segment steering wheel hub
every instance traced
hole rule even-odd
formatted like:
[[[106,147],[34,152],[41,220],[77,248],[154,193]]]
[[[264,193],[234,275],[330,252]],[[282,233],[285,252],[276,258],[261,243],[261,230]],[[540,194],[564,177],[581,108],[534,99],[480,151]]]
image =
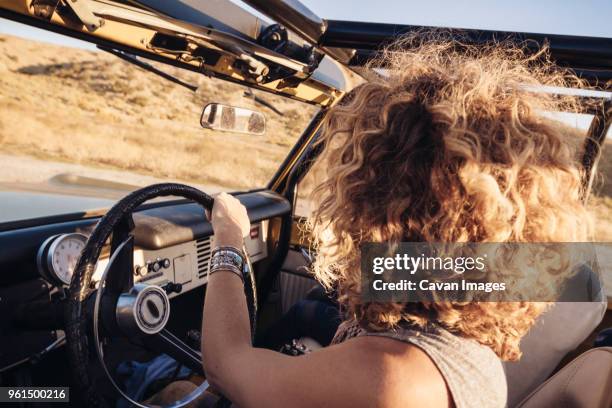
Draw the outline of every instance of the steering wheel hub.
[[[155,285],[135,284],[128,293],[121,294],[117,302],[116,315],[117,322],[122,331],[127,335],[133,335],[143,333],[148,335],[159,333],[165,326],[170,315],[170,305],[168,297],[165,291],[161,288]]]

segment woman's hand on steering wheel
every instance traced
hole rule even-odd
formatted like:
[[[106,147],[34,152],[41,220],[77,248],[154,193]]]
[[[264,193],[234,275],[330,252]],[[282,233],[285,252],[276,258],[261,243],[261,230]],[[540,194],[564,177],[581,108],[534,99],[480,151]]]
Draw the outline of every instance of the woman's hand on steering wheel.
[[[246,208],[238,199],[226,193],[221,193],[215,196],[214,205],[210,214],[207,210],[207,215],[212,225],[214,233],[214,242],[215,246],[229,246],[237,248],[242,248],[243,242],[243,238],[249,234],[250,228],[250,223]]]

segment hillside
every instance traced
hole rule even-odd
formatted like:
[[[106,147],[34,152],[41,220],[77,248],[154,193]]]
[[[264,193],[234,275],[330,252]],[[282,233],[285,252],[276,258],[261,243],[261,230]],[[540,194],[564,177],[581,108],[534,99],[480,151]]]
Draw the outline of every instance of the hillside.
[[[260,97],[274,104],[284,115],[279,115],[243,96],[244,87],[163,65],[156,66],[200,87],[196,93],[177,85],[108,54],[52,45],[0,34],[0,153],[32,156],[46,160],[61,161],[103,168],[119,169],[163,179],[169,178],[208,185],[220,185],[235,188],[250,188],[263,185],[268,181],[315,111],[313,106],[268,94],[258,93]],[[268,129],[264,136],[236,135],[205,130],[199,126],[200,111],[206,103],[215,101],[257,109],[266,114]]]

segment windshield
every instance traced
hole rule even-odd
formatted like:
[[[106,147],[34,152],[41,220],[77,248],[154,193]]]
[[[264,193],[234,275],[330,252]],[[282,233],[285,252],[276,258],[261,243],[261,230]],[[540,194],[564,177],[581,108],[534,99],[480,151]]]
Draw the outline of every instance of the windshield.
[[[276,95],[250,90],[243,86],[161,64],[152,64],[183,81],[198,86],[195,92],[90,46],[79,48],[27,39],[8,34],[0,34],[0,163],[0,222],[4,222],[107,207],[130,191],[153,183],[173,181],[192,185],[210,193],[226,190],[233,191],[265,187],[317,109],[313,106]],[[264,114],[266,127],[263,136],[206,129],[199,125],[203,106],[212,102],[252,109]],[[55,35],[39,30],[40,38],[46,39]]]

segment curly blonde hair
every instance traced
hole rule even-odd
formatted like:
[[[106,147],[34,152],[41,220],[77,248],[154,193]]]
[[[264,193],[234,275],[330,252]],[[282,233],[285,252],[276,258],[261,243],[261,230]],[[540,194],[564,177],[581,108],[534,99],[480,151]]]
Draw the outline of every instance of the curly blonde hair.
[[[314,272],[324,286],[337,290],[339,300],[349,314],[370,331],[389,330],[402,322],[422,326],[432,321],[459,335],[473,339],[491,348],[504,361],[520,358],[519,341],[549,304],[541,302],[505,302],[367,303],[361,301],[360,244],[367,242],[581,242],[590,237],[589,215],[581,199],[581,171],[577,160],[576,133],[544,113],[559,111],[579,112],[581,108],[575,96],[556,97],[534,90],[542,86],[586,86],[578,78],[550,63],[546,48],[535,53],[509,44],[469,46],[439,34],[419,34],[403,39],[388,48],[368,66],[368,81],[352,91],[329,113],[319,141],[323,146],[320,163],[323,179],[314,190],[315,210],[310,221],[319,245]]]

